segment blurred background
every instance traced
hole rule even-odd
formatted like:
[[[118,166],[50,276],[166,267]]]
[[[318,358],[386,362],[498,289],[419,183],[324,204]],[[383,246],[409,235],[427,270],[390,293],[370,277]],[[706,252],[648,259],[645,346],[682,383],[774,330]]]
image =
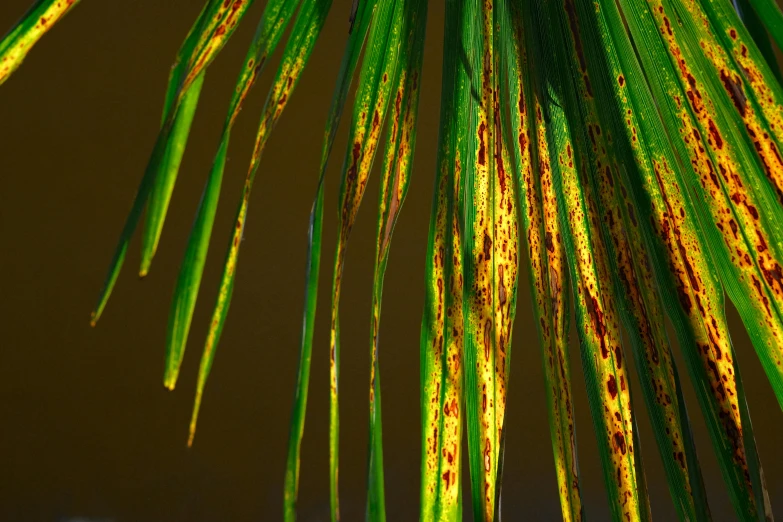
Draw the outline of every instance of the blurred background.
[[[36,46],[20,70],[0,90],[0,446],[0,521],[240,521],[281,519],[284,467],[300,337],[308,213],[315,190],[325,120],[349,26],[351,0],[336,0],[311,61],[263,156],[247,225],[231,309],[206,390],[194,446],[188,450],[186,440],[200,354],[263,101],[277,65],[270,59],[233,132],[223,191],[189,345],[177,389],[169,393],[162,385],[165,332],[171,296],[192,219],[210,166],[236,77],[265,2],[257,1],[224,51],[210,68],[157,256],[147,279],[137,278],[139,240],[134,240],[113,295],[97,328],[89,327],[89,316],[157,133],[167,76],[177,50],[203,3],[191,0],[113,2],[85,0]],[[413,182],[395,234],[386,280],[381,331],[386,502],[389,521],[417,519],[419,492],[419,343],[425,255],[437,144],[444,1],[431,1]],[[370,307],[379,165],[377,161],[348,251],[342,301],[341,433],[340,490],[344,521],[364,518],[368,407]],[[502,510],[509,519],[557,520],[559,511],[537,335],[532,321],[527,273],[522,275],[514,337]],[[328,308],[335,237],[337,187],[346,145],[348,118],[344,118],[328,171],[321,286],[300,482],[300,521],[328,520]],[[783,416],[735,310],[728,312],[773,508],[783,517]],[[609,516],[575,340],[572,334],[572,368],[584,506],[590,520],[608,520]],[[735,520],[682,359],[675,348],[715,521]],[[633,383],[653,517],[667,521],[676,519],[637,381]],[[10,27],[30,4],[30,0],[0,1],[0,33]]]

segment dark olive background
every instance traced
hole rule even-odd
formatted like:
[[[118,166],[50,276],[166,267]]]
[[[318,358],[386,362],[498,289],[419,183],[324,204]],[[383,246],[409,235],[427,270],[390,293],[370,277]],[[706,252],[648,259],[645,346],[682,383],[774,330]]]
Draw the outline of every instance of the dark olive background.
[[[0,521],[55,521],[79,516],[118,521],[280,520],[289,415],[298,356],[308,213],[315,188],[325,119],[347,34],[350,0],[336,0],[312,59],[263,156],[244,241],[232,306],[205,394],[195,446],[187,450],[186,436],[200,353],[260,111],[275,66],[267,67],[235,127],[214,237],[178,389],[169,393],[162,385],[164,338],[170,299],[191,221],[207,175],[234,81],[264,4],[259,0],[209,72],[158,254],[149,276],[141,282],[136,275],[139,244],[136,239],[102,321],[93,330],[87,320],[156,135],[168,71],[179,45],[200,8],[198,0],[84,1],[37,45],[21,69],[0,90]],[[391,521],[417,518],[419,487],[419,333],[423,296],[423,269],[435,164],[444,2],[431,2],[414,179],[395,235],[386,282],[381,342],[387,512]],[[520,281],[507,431],[503,509],[509,519],[556,520],[559,513],[537,338],[531,315],[527,274]],[[343,519],[349,521],[363,518],[365,497],[370,300],[378,183],[376,167],[349,249],[342,301],[341,459],[340,488]],[[299,511],[301,520],[328,520],[327,440],[328,414],[327,385],[328,301],[335,234],[336,190],[346,142],[347,117],[339,133],[328,175],[322,275],[305,438],[303,444]],[[735,311],[728,310],[773,506],[783,517],[783,417]],[[572,367],[584,503],[590,520],[608,520],[606,500],[576,347],[573,342]],[[633,383],[653,514],[658,521],[676,519],[638,385]],[[689,381],[685,390],[715,521],[735,520]],[[0,1],[0,30],[12,26],[30,0]],[[687,373],[677,350],[681,376]]]

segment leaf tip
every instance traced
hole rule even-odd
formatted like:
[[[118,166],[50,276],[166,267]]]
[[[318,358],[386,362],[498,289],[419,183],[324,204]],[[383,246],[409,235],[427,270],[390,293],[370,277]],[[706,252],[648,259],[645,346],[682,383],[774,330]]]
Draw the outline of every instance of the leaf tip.
[[[165,388],[171,391],[174,391],[178,378],[179,368],[177,367],[173,368],[167,367],[165,371],[164,376],[163,383]]]

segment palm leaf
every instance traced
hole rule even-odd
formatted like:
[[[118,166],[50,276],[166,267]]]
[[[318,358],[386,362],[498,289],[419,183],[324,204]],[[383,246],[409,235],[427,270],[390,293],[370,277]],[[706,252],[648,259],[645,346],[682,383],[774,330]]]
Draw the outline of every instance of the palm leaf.
[[[264,147],[270,134],[290,99],[317,39],[332,0],[306,0],[298,17],[283,54],[281,62],[264,106],[253,152],[238,208],[222,272],[219,290],[202,356],[190,428],[189,444],[192,444],[203,392],[214,358],[217,346],[229,309],[242,237],[244,233],[251,191]],[[180,275],[170,317],[169,352],[177,357],[170,366],[181,362],[189,324],[191,319],[216,210],[229,136],[227,131],[223,137],[197,215]],[[262,64],[268,52],[261,44],[253,55],[249,53],[240,75],[236,101],[232,106],[225,126],[229,130],[254,75],[247,76],[248,64]],[[269,14],[269,21],[279,21],[280,12],[273,10]],[[280,38],[284,24],[277,23],[273,36]],[[282,12],[293,15],[293,8]],[[266,21],[266,11],[262,24]]]
[[[327,120],[316,196],[310,214],[308,233],[308,255],[306,271],[305,305],[297,382],[292,410],[285,480],[284,511],[284,520],[289,521],[295,520],[301,445],[303,433],[307,399],[319,276],[322,234],[324,187],[326,168],[347,97],[352,78],[372,19],[376,8],[376,1],[370,0],[355,4],[351,17],[349,37]]]
[[[397,74],[399,55],[406,37],[403,21],[404,0],[382,2],[374,15],[360,75],[346,155],[343,166],[338,208],[338,227],[339,233],[335,255],[332,291],[332,307],[330,337],[330,493],[332,521],[339,519],[338,485],[339,429],[338,387],[339,383],[339,299],[347,244],[372,166],[382,127],[388,110],[393,80]],[[376,491],[375,501],[380,501]]]
[[[243,64],[234,90],[218,148],[194,221],[177,281],[168,324],[164,381],[166,387],[173,389],[177,380],[184,353],[199,290],[218,202],[226,160],[231,130],[246,97],[266,61],[266,57],[276,46],[297,5],[298,0],[276,0],[267,5]],[[154,191],[150,204],[142,251],[142,274],[148,269],[162,228],[168,202],[157,198]],[[167,190],[169,198],[176,176],[176,170],[169,170],[170,177],[162,183],[170,186]],[[254,173],[260,154],[260,149],[253,157],[250,171]],[[286,81],[278,78],[278,84]],[[278,110],[278,105],[273,105],[274,110]]]
[[[614,135],[634,158],[635,172],[625,174],[636,198],[639,215],[650,215],[651,226],[645,226],[647,241],[653,245],[654,271],[669,315],[674,323],[709,431],[735,508],[744,518],[757,518],[755,489],[750,480],[755,447],[749,423],[743,423],[745,403],[724,314],[723,297],[709,248],[703,239],[687,186],[682,183],[679,170],[671,168],[677,164],[661,120],[636,115],[655,114],[655,106],[626,33],[617,29],[620,13],[608,2],[602,9],[593,11],[599,31],[597,44],[603,44],[608,73],[597,87],[601,101],[618,108],[612,111]],[[637,29],[634,25],[645,18],[630,16],[628,20],[632,35]],[[671,118],[669,127],[675,131],[682,123]],[[657,38],[657,31],[646,34]]]
[[[180,50],[180,57],[188,56],[187,66],[182,69],[178,76],[178,85],[175,94],[166,96],[166,115],[135,197],[130,211],[120,235],[120,239],[110,264],[109,271],[95,307],[91,316],[91,322],[93,326],[97,323],[106,305],[123,264],[129,243],[152,191],[155,186],[162,167],[168,164],[171,158],[166,152],[185,145],[170,143],[179,111],[185,97],[191,94],[191,88],[203,74],[208,66],[217,55],[238,26],[252,0],[209,0],[196,21],[185,44],[193,45],[192,51]],[[157,212],[163,212],[162,204],[166,198],[158,198],[160,206]],[[181,132],[174,136],[181,139],[186,138],[186,133]],[[173,175],[171,171],[164,173],[169,177]]]
[[[550,160],[563,230],[573,286],[577,324],[579,328],[583,370],[604,473],[604,481],[608,491],[614,519],[646,520],[650,518],[630,393],[630,387],[623,362],[625,358],[619,330],[619,315],[611,297],[614,286],[596,212],[594,196],[587,181],[587,164],[575,142],[580,136],[572,131],[564,109],[569,103],[569,93],[557,74],[546,73],[545,119],[549,120]],[[549,15],[550,7],[543,2],[538,8],[538,33],[542,43],[539,56],[551,60],[556,58],[552,36],[556,35]]]
[[[39,39],[67,14],[70,9],[76,6],[79,0],[37,0],[3,38],[0,42],[0,84],[1,86],[21,64],[29,52]]]
[[[489,521],[495,518],[503,425],[507,388],[507,367],[513,318],[511,307],[516,287],[517,257],[516,222],[516,202],[511,177],[504,167],[502,154],[503,142],[499,128],[497,86],[497,64],[494,50],[495,2],[467,1],[462,11],[461,44],[465,57],[470,90],[466,126],[459,129],[467,141],[462,163],[464,241],[461,246],[464,283],[463,306],[465,385],[467,434],[474,519]]]
[[[403,27],[404,46],[400,55],[400,62],[397,74],[393,110],[387,124],[387,138],[379,200],[372,306],[371,332],[370,411],[367,520],[385,520],[385,507],[382,438],[380,373],[378,351],[383,281],[388,259],[393,230],[409,188],[416,134],[417,112],[426,23],[427,3],[423,0],[404,2]]]
[[[666,314],[673,323],[731,502],[742,521],[773,519],[742,382],[725,316],[724,288],[738,310],[782,408],[783,396],[783,90],[770,38],[783,44],[783,14],[771,0],[534,0],[447,0],[437,168],[426,261],[426,294],[421,333],[421,520],[456,521],[462,519],[462,425],[465,421],[474,520],[500,521],[512,328],[515,315],[520,236],[525,242],[545,379],[549,422],[563,520],[583,520],[568,350],[569,301],[573,299],[588,397],[614,520],[650,520],[650,510],[621,329],[627,333],[670,492],[680,520],[708,521],[711,517],[684,398],[666,330]],[[360,55],[364,52],[339,190],[338,235],[331,295],[329,464],[331,520],[338,520],[340,297],[347,247],[384,127],[387,132],[378,205],[371,312],[367,520],[385,520],[379,341],[383,285],[393,231],[410,185],[428,6],[426,0],[354,0],[347,44],[326,124],[316,196],[310,213],[303,326],[285,473],[284,520],[295,520],[321,254],[325,172]],[[229,308],[250,199],[263,149],[306,66],[331,6],[331,0],[269,0],[243,63],[179,273],[167,331],[165,385],[173,389],[182,362],[215,219],[232,128],[249,91],[298,10],[263,111],[233,228],[200,367],[189,438],[192,443],[204,389]],[[118,276],[131,238],[146,208],[140,274],[147,274],[159,242],[207,70],[243,18],[253,0],[207,0],[178,52],[169,77],[159,132],[91,320],[98,321]],[[0,42],[0,83],[6,80],[41,36],[78,1],[38,0]]]
[[[607,137],[611,135],[601,123],[593,90],[594,80],[581,53],[595,51],[591,48],[585,50],[578,23],[569,23],[568,14],[576,9],[573,2],[564,2],[555,9],[561,32],[569,43],[563,46],[559,59],[571,66],[567,78],[573,78],[576,90],[572,106],[578,107],[578,113],[571,116],[572,121],[582,121],[583,133],[576,142],[579,154],[588,157],[592,191],[598,195],[598,212],[602,217],[604,237],[609,252],[618,302],[624,303],[618,309],[632,342],[632,350],[640,376],[645,401],[650,415],[674,504],[682,520],[702,520],[710,518],[700,469],[691,438],[687,415],[682,415],[684,402],[665,329],[662,304],[657,294],[645,244],[637,220],[639,213],[620,174],[620,167],[613,142]]]
[[[246,97],[263,67],[269,54],[275,49],[287,25],[298,5],[300,0],[274,0],[266,6],[247,54],[233,93],[222,135],[220,148],[227,147],[231,130]],[[158,176],[157,181],[150,198],[142,241],[142,253],[140,275],[146,275],[157,248],[171,195],[176,179],[192,117],[184,125],[179,122],[183,110],[177,116],[169,143],[169,148],[174,150],[167,150],[166,159],[167,166],[161,165],[162,175]],[[213,166],[213,170],[225,168],[217,160]],[[176,78],[178,84],[185,78]],[[185,130],[177,129],[181,125]]]
[[[777,341],[783,337],[783,287],[776,276],[781,267],[779,217],[781,207],[772,203],[760,167],[752,162],[751,151],[734,125],[724,119],[727,114],[716,101],[723,97],[728,101],[729,94],[723,89],[714,89],[716,81],[710,82],[699,48],[692,40],[692,34],[675,26],[670,33],[667,28],[664,33],[665,48],[677,66],[660,59],[655,66],[670,73],[661,75],[663,81],[652,85],[655,93],[684,125],[679,122],[670,128],[679,129],[680,140],[674,142],[695,167],[691,185],[696,185],[701,195],[696,210],[702,214],[702,221],[716,223],[705,230],[712,252],[716,256],[721,277],[746,326],[779,401],[783,406],[783,345]],[[764,172],[773,173],[771,181],[783,171],[767,162],[765,151],[780,160],[776,149],[769,149],[757,142],[755,148],[759,153]],[[664,28],[672,13],[664,3],[650,6],[659,28]],[[746,136],[772,136],[758,127],[746,122]],[[754,113],[749,102],[744,112],[746,120]],[[697,24],[683,24],[685,29]],[[739,76],[730,76],[739,83]],[[659,93],[666,88],[666,97]],[[739,115],[735,110],[730,115]]]
[[[463,280],[461,248],[462,234],[462,163],[466,156],[464,140],[459,140],[460,128],[467,125],[470,86],[466,69],[460,59],[462,46],[461,39],[462,12],[457,0],[447,0],[446,12],[438,153],[437,166],[426,261],[426,294],[421,334],[421,491],[420,520],[425,521],[457,521],[462,519],[461,491],[462,487],[462,431],[465,405],[463,395]]]
[[[534,95],[531,77],[535,77],[532,55],[528,52],[532,38],[531,13],[527,10],[523,16],[520,4],[513,3],[508,10],[509,21],[500,23],[501,31],[505,31],[504,63],[503,70],[508,72],[508,93],[502,100],[507,100],[508,108],[502,112],[510,117],[510,133],[517,139],[511,140],[520,210],[528,251],[528,269],[534,294],[533,305],[541,346],[550,427],[558,487],[563,519],[567,521],[578,521],[584,518],[579,483],[568,352],[568,276],[549,159],[546,126],[543,118],[540,98]],[[523,29],[523,19],[528,24]]]

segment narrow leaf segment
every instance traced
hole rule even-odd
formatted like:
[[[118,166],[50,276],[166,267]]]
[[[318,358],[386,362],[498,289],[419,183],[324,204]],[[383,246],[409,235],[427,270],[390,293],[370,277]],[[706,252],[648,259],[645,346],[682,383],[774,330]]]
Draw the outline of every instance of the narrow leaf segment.
[[[543,116],[539,79],[533,59],[536,43],[532,38],[531,3],[509,2],[506,21],[499,24],[503,35],[504,70],[508,72],[506,100],[509,108],[502,113],[509,119],[508,130],[515,139],[511,140],[516,178],[517,194],[528,254],[528,268],[533,294],[533,310],[541,345],[549,421],[557,482],[563,520],[570,522],[582,521],[584,517],[580,492],[568,348],[568,273],[552,176],[546,126]]]
[[[629,336],[646,403],[666,473],[669,490],[681,520],[708,520],[710,516],[700,470],[687,417],[684,413],[684,402],[665,329],[663,309],[650,267],[647,248],[639,227],[639,213],[620,174],[620,166],[612,137],[600,120],[591,76],[583,52],[592,53],[596,49],[583,45],[580,24],[568,15],[576,10],[573,0],[552,3],[560,31],[564,36],[558,60],[570,66],[564,69],[563,84],[573,79],[572,102],[568,105],[576,109],[569,117],[582,132],[576,143],[580,156],[587,158],[591,184],[589,188],[598,195],[597,208],[610,261],[618,303],[623,303],[618,309]],[[625,89],[624,80],[617,83],[617,88]],[[633,162],[633,157],[625,157],[624,161]]]
[[[203,74],[210,63],[219,53],[238,25],[253,0],[209,0],[196,21],[186,41],[194,44],[191,52],[180,53],[189,57],[187,64],[178,77],[180,81],[175,94],[167,94],[166,115],[124,226],[96,306],[91,315],[91,325],[96,325],[106,305],[125,259],[128,246],[161,172],[161,167],[167,165],[167,152],[184,145],[174,145],[170,144],[177,116],[184,101],[196,81],[203,78]],[[183,133],[176,136],[186,138]],[[165,198],[158,198],[162,204]]]
[[[339,520],[338,487],[339,435],[338,387],[339,381],[339,299],[347,244],[367,183],[391,96],[393,80],[397,72],[399,55],[406,36],[403,30],[403,0],[380,2],[373,18],[364,59],[360,73],[347,150],[343,167],[338,206],[338,239],[335,254],[331,306],[330,351],[330,494],[331,516],[333,521]]]
[[[192,444],[204,389],[228,312],[234,285],[240,247],[245,227],[251,191],[264,147],[271,132],[281,116],[299,80],[317,39],[331,4],[331,0],[305,0],[291,33],[263,109],[255,143],[224,262],[218,293],[200,364],[199,375],[190,427],[189,444]],[[192,297],[191,314],[198,288],[197,284],[200,279],[216,209],[228,141],[227,133],[223,139],[205,190],[205,194],[192,232],[188,249],[198,252],[197,264],[182,266],[181,277],[188,285],[182,287],[183,292],[191,292],[182,298],[176,293],[173,307],[177,307],[179,303]],[[246,93],[247,70],[257,66],[265,60],[266,53],[260,45],[254,54],[247,57],[237,90],[238,100]],[[229,113],[227,124],[228,130],[239,107],[239,100]],[[271,34],[279,39],[285,24]],[[171,346],[184,348],[185,337],[176,340],[180,343]],[[208,226],[199,227],[200,220],[208,221]],[[293,8],[283,11],[292,16]],[[198,280],[190,274],[197,270]],[[270,20],[277,20],[273,12],[270,16]],[[175,322],[171,331],[177,332]]]
[[[297,380],[291,417],[284,491],[284,521],[289,522],[295,521],[300,461],[300,451],[303,434],[307,400],[318,285],[319,280],[323,221],[324,179],[328,161],[339,125],[353,76],[359,59],[370,24],[376,9],[376,0],[367,0],[355,5],[356,9],[352,14],[349,36],[327,119],[316,195],[310,214],[308,230],[308,247],[302,335]]]
[[[416,134],[416,127],[427,10],[427,0],[409,0],[404,2],[402,34],[403,38],[398,71],[390,94],[394,96],[392,111],[387,124],[387,138],[379,200],[371,321],[371,360],[369,402],[370,406],[367,521],[386,521],[385,513],[381,405],[381,392],[379,362],[379,336],[383,282],[389,255],[392,234],[407,193],[410,181]]]
[[[421,335],[421,413],[422,417],[421,488],[420,521],[457,522],[462,520],[462,428],[464,420],[463,375],[463,327],[462,214],[463,192],[461,178],[466,155],[466,140],[460,140],[461,129],[467,128],[471,98],[469,78],[466,69],[460,59],[462,15],[461,3],[456,0],[446,0],[446,11],[438,152],[425,272],[427,281]]]
[[[551,164],[570,270],[586,385],[613,519],[640,521],[651,519],[630,392],[630,386],[620,332],[619,314],[614,299],[614,283],[611,275],[606,246],[602,239],[595,198],[589,183],[587,158],[581,155],[583,148],[579,131],[574,129],[567,115],[573,105],[572,87],[563,82],[557,71],[544,70],[547,83],[545,111],[545,120],[551,122],[549,129]],[[555,41],[559,33],[551,18],[554,7],[551,0],[544,0],[538,6],[538,33],[542,46],[542,55],[550,61],[557,60]]]
[[[246,97],[263,67],[268,55],[277,45],[288,22],[293,16],[298,0],[274,0],[267,5],[263,14],[254,39],[247,53],[234,90],[217,152],[212,165],[190,234],[173,296],[167,331],[164,385],[170,389],[174,389],[185,351],[188,336],[200,286],[220,194],[231,130]],[[148,211],[147,225],[158,215],[157,229],[146,228],[145,233],[152,234],[143,245],[142,271],[146,270],[154,252],[153,248],[159,236],[166,211],[165,206],[153,207],[156,201],[154,192]],[[254,173],[257,168],[261,150],[256,145],[249,172]],[[285,104],[275,105],[270,112],[268,101],[264,113],[267,119],[270,113],[281,112]],[[277,77],[278,86],[288,80]],[[262,118],[262,130],[267,130],[263,123],[267,120]],[[172,188],[176,172],[170,181]],[[310,1],[307,6],[311,6],[316,2]]]
[[[696,212],[689,196],[689,185],[683,181],[675,157],[660,119],[641,115],[657,114],[656,106],[627,33],[623,30],[619,11],[613,2],[601,2],[598,7],[579,1],[580,15],[594,17],[597,34],[588,44],[603,47],[608,72],[597,86],[600,103],[610,108],[606,113],[611,115],[616,143],[635,159],[632,172],[623,171],[627,186],[631,187],[640,216],[649,216],[649,220],[640,220],[654,260],[653,267],[667,312],[675,325],[679,342],[684,354],[732,501],[741,518],[752,520],[759,519],[758,502],[763,496],[763,488],[746,404],[724,314],[723,294],[709,248],[701,234]],[[622,0],[621,5],[628,9],[629,29],[640,44],[640,56],[645,65],[663,50],[651,44],[658,38],[658,31],[649,19],[641,16]],[[668,111],[661,111],[671,136],[677,136],[683,120],[668,117]],[[665,67],[656,66],[656,76],[665,82]]]
[[[21,64],[29,52],[42,36],[67,14],[70,9],[76,6],[79,0],[37,0],[28,10],[11,30],[0,41],[0,85],[2,85]]]

